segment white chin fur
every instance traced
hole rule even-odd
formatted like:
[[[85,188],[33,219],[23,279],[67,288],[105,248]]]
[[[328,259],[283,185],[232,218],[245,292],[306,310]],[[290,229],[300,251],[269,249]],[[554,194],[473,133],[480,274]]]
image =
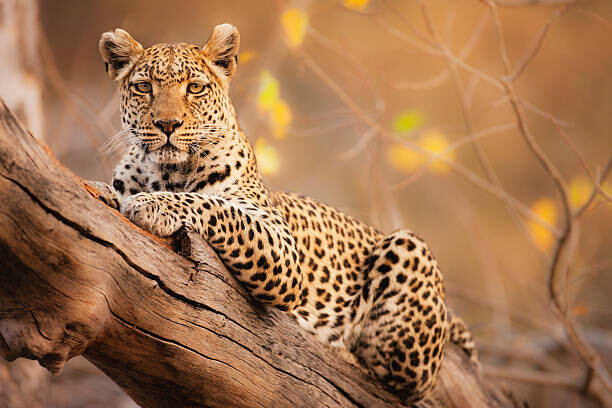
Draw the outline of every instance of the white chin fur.
[[[171,164],[184,162],[188,159],[189,155],[187,152],[180,150],[174,149],[162,148],[148,154],[151,160],[157,163],[164,164]]]

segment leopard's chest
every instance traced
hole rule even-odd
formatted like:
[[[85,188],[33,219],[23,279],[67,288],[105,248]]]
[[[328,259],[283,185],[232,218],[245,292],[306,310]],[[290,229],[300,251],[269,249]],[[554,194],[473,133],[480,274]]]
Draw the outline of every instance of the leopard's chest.
[[[170,192],[195,192],[211,196],[223,196],[228,195],[228,189],[234,185],[234,178],[222,168],[210,168],[203,170],[205,166],[170,164],[158,164],[148,165],[145,163],[138,166],[131,166],[129,177],[140,185],[141,191],[150,192],[157,192],[161,191]]]

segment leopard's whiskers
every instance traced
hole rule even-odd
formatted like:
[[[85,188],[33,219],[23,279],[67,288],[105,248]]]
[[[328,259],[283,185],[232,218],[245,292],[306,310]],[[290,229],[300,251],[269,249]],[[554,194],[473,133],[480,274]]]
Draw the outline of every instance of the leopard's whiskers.
[[[102,146],[99,151],[99,155],[105,158],[111,154],[116,152],[121,149],[127,146],[134,144],[138,144],[138,134],[139,130],[134,128],[125,128],[122,129],[106,141]]]

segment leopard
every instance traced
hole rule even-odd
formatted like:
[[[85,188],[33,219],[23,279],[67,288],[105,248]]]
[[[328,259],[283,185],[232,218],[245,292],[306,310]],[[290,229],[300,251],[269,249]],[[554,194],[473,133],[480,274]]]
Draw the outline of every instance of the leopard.
[[[353,363],[368,373],[408,404],[415,404],[427,397],[437,382],[447,344],[451,341],[457,343],[474,364],[479,364],[474,342],[466,324],[446,305],[444,280],[437,262],[424,240],[410,230],[400,230],[386,234],[353,217],[317,200],[298,194],[270,190],[264,184],[252,146],[239,125],[234,107],[229,95],[229,83],[237,69],[240,38],[237,28],[229,23],[216,26],[204,46],[183,43],[155,45],[145,48],[121,28],[101,34],[99,49],[108,74],[119,86],[121,130],[113,140],[114,145],[123,147],[125,152],[113,173],[111,184],[91,182],[100,192],[100,198],[139,227],[159,237],[168,237],[185,227],[192,229],[210,245],[231,273],[263,307],[273,307],[286,312],[318,340],[351,357]]]

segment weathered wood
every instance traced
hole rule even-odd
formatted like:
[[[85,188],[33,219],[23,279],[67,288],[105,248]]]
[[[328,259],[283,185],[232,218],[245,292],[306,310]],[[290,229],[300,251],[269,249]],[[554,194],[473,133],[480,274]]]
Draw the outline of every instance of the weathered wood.
[[[187,257],[175,252],[170,245],[140,230],[119,214],[92,197],[81,180],[53,160],[47,148],[25,131],[2,104],[0,117],[0,354],[8,360],[24,357],[36,360],[53,372],[60,371],[67,359],[82,354],[101,369],[143,407],[193,406],[228,407],[398,407],[399,401],[359,369],[344,361],[334,352],[303,331],[287,314],[258,306],[224,267],[210,247],[197,236],[185,230],[174,242]],[[434,394],[438,406],[507,407],[513,404],[504,394],[485,383],[455,346],[447,349],[440,382]]]

